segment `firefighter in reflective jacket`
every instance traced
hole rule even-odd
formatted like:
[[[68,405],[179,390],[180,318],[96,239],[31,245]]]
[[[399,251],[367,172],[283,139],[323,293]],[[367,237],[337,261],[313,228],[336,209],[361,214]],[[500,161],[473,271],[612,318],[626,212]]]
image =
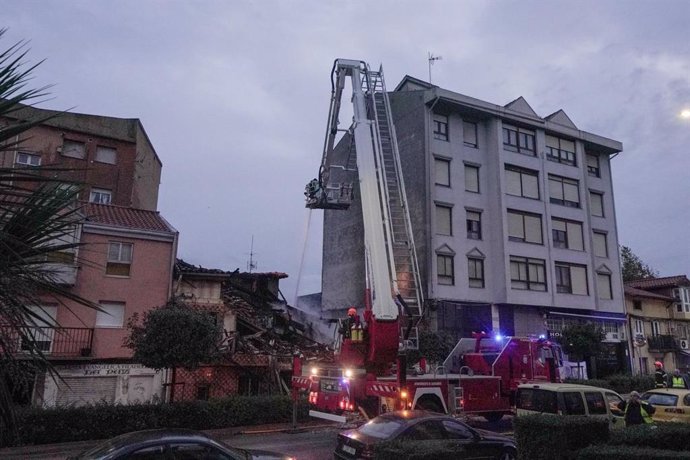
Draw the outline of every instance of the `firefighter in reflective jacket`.
[[[652,416],[656,409],[650,404],[640,400],[640,394],[636,391],[631,391],[629,402],[623,401],[618,404],[618,408],[624,412],[624,418],[626,426],[629,426],[645,424],[653,424]]]
[[[656,361],[655,364],[656,369],[655,374],[655,383],[657,388],[666,387],[667,374],[663,368],[663,364],[659,361]]]
[[[676,369],[673,374],[670,378],[670,384],[669,386],[673,388],[688,388],[687,383],[685,379],[681,374],[680,370]]]

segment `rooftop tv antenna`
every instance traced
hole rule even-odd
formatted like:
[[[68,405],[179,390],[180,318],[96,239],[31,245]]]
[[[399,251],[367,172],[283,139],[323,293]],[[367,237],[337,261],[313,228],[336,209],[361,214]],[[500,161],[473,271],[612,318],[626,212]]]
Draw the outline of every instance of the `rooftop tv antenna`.
[[[252,269],[253,270],[257,268],[257,263],[253,258],[254,254],[253,249],[253,244],[254,238],[252,234],[252,238],[250,252],[250,257],[248,262],[247,263],[247,269],[249,273],[252,273]]]
[[[428,58],[429,78],[429,83],[431,83],[431,68],[434,62],[438,60],[442,60],[442,56],[435,56],[430,52],[428,52]]]

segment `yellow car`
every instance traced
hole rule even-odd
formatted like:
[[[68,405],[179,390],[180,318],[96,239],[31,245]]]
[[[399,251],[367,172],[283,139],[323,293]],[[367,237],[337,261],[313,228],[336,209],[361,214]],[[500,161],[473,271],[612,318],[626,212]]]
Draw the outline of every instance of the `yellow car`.
[[[682,389],[670,388],[668,389],[660,388],[645,392],[641,397],[642,400],[652,404],[656,410],[652,417],[655,422],[681,422],[690,423],[690,389]]]

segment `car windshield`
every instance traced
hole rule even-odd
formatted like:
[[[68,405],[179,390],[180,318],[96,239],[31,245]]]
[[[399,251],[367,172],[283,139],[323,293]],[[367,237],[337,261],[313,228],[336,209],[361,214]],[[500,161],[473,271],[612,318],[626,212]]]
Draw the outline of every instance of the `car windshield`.
[[[358,431],[363,434],[380,439],[385,439],[389,437],[397,430],[403,426],[403,421],[382,417],[378,417],[373,419],[361,427],[360,427]]]
[[[678,396],[671,394],[653,393],[646,393],[640,398],[653,405],[664,406],[677,406]]]

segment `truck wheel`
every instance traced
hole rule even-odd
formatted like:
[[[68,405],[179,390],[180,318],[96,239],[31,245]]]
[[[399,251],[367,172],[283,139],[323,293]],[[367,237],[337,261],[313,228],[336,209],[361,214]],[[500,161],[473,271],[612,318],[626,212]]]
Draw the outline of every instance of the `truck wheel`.
[[[500,412],[489,412],[491,413],[483,414],[483,416],[488,422],[492,423],[496,423],[502,419],[504,414]]]
[[[427,396],[425,397],[421,397],[418,401],[415,407],[417,409],[440,413],[444,413],[443,407],[436,396]]]

